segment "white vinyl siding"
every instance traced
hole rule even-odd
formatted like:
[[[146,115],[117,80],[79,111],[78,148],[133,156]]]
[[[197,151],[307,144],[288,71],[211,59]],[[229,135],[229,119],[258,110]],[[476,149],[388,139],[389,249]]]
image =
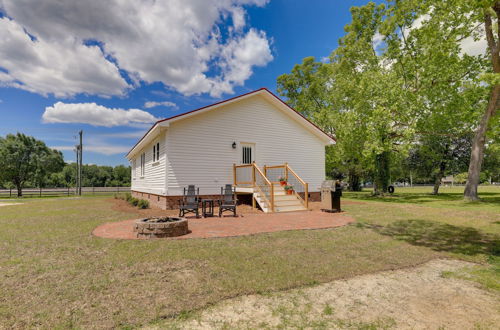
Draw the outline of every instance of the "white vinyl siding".
[[[243,162],[242,144],[250,143],[255,145],[252,157],[259,166],[282,164],[286,162],[308,183],[310,192],[317,191],[325,177],[325,143],[289,115],[273,106],[261,96],[255,96],[194,116],[171,123],[167,130],[166,138],[168,195],[181,195],[183,187],[193,183],[200,188],[200,194],[213,194],[220,193],[220,187],[227,183],[233,183],[232,165]],[[232,148],[233,141],[237,143],[237,149]]]
[[[165,134],[162,134],[149,145],[142,150],[138,152],[134,159],[132,161],[136,163],[136,168],[131,170],[134,172],[134,178],[132,181],[132,190],[146,192],[163,195],[166,193],[166,169]],[[141,171],[141,158],[144,153],[144,172]],[[155,153],[153,156],[153,147],[154,149]]]

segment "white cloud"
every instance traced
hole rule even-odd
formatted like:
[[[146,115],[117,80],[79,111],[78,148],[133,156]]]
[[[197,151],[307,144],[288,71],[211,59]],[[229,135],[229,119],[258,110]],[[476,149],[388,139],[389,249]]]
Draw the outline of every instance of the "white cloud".
[[[68,103],[58,102],[50,107],[46,107],[42,118],[44,123],[82,123],[97,126],[103,126],[107,127],[118,126],[130,126],[134,124],[143,124],[156,122],[157,118],[145,111],[137,109],[130,109],[126,110],[122,109],[109,108],[93,103]]]
[[[155,102],[157,101],[148,101],[144,103],[144,108],[151,108],[161,106],[170,107],[176,109],[179,107],[174,103],[169,101]]]
[[[147,131],[148,130],[138,130],[140,131],[125,132],[113,133],[108,133],[100,134],[97,136],[101,137],[106,138],[127,139],[138,139],[144,136]]]
[[[232,92],[233,86],[241,85],[251,76],[253,67],[265,65],[273,59],[266,34],[246,26],[244,5],[264,6],[268,0],[171,0],[159,1],[111,0],[107,1],[97,0],[76,1],[72,0],[0,0],[2,9],[12,20],[3,17],[0,29],[0,66],[7,70],[7,74],[0,73],[0,82],[5,85],[21,88],[42,94],[52,93],[59,97],[83,93],[105,95],[120,95],[140,82],[149,83],[160,82],[186,95],[208,93],[213,96]],[[219,31],[219,26],[228,22],[230,16],[233,25],[225,36]],[[131,87],[120,75],[119,69],[123,70],[135,83]]]
[[[263,66],[273,59],[266,36],[264,32],[251,29],[246,35],[238,39],[233,39],[223,48],[220,61],[223,73],[223,79],[213,86],[210,94],[217,97],[224,93],[233,93],[233,86],[243,85],[244,81],[248,79],[251,75],[253,66]]]
[[[487,51],[487,43],[484,31],[484,27],[481,25],[476,33],[476,37],[469,37],[464,39],[460,41],[460,46],[463,53],[472,56],[484,55]],[[413,23],[406,33],[408,33],[412,30],[421,28],[425,22],[431,19],[431,15],[425,14],[417,18]],[[431,11],[434,9],[432,7]]]
[[[94,145],[84,145],[83,152],[93,152],[106,155],[112,155],[125,153],[130,150],[130,146],[109,145],[107,144]],[[73,151],[75,147],[73,146],[53,146],[49,147],[60,151]]]
[[[480,38],[476,41],[473,37],[469,37],[463,40],[462,40],[460,44],[463,52],[471,56],[474,56],[483,55],[487,53],[488,45],[485,37]],[[483,32],[484,34],[484,29]]]
[[[33,41],[25,32],[22,26],[7,18],[0,18],[0,67],[6,69],[8,73],[0,72],[0,86],[10,86],[45,95],[51,93],[58,97],[63,97],[81,93],[95,94],[105,96],[122,94],[128,85],[120,75],[117,67],[105,59],[97,46],[89,47],[70,39],[58,42],[48,42],[42,39]]]

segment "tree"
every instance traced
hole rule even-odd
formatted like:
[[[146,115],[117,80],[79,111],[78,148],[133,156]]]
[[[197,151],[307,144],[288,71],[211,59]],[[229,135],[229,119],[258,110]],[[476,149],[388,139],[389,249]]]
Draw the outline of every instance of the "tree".
[[[467,183],[464,192],[465,199],[473,201],[478,199],[478,193],[477,189],[480,182],[480,174],[485,148],[487,131],[491,120],[500,106],[500,11],[500,0],[488,1],[478,1],[479,9],[482,9],[484,18],[484,29],[487,41],[493,74],[487,76],[490,81],[491,87],[490,97],[488,103],[477,128],[473,141],[470,161],[469,166]],[[495,29],[497,35],[495,36]]]
[[[442,178],[448,175],[452,175],[463,172],[466,168],[470,155],[470,147],[471,143],[470,134],[459,136],[448,134],[442,136],[438,136],[434,134],[429,134],[419,138],[419,143],[415,145],[411,152],[407,163],[411,163],[412,169],[420,178],[427,178],[433,181],[434,185],[432,194],[437,195],[441,184]]]
[[[330,55],[330,63],[322,64],[306,58],[301,66],[295,66],[291,74],[280,76],[278,80],[278,91],[293,105],[298,106],[299,111],[310,114],[312,120],[335,135],[338,144],[331,149],[328,159],[335,161],[336,165],[347,172],[351,188],[359,190],[359,177],[368,171],[374,173],[377,194],[387,192],[390,176],[389,172],[391,153],[400,151],[413,123],[410,113],[413,109],[406,101],[405,90],[401,88],[401,79],[391,66],[386,65],[384,56],[378,53],[373,42],[379,31],[385,12],[385,6],[370,3],[364,7],[351,7],[352,23],[346,26],[346,34],[339,42],[339,47]]]
[[[45,143],[20,133],[15,134],[17,135],[9,134],[4,138],[0,138],[0,175],[3,181],[11,182],[17,189],[18,198],[22,196],[22,188],[27,181],[41,181],[41,177],[56,171],[59,171],[62,167],[63,161],[61,153],[48,148]]]

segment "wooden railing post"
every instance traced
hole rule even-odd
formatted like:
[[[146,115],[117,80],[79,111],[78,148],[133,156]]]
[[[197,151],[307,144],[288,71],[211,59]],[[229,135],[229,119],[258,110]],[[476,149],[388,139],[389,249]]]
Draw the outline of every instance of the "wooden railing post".
[[[267,165],[265,165],[263,167],[264,171],[264,175],[267,179]]]
[[[305,195],[304,197],[305,201],[305,205],[308,210],[308,184],[306,181],[305,186]]]
[[[288,181],[288,163],[285,163],[285,167],[284,165],[285,171],[285,181],[289,182]]]
[[[253,163],[252,170],[252,185],[254,188],[256,184],[256,180],[255,169],[256,165],[254,161]]]
[[[236,164],[233,163],[233,179],[235,187],[237,185],[236,180],[237,179],[236,176]]]
[[[271,182],[271,212],[274,212],[274,186]]]

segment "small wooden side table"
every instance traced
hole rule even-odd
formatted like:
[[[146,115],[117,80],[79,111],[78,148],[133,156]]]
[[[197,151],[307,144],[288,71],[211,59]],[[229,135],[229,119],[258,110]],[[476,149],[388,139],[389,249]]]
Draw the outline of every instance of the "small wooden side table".
[[[215,201],[212,199],[203,199],[201,200],[202,208],[202,213],[203,217],[213,217],[214,215],[214,205]]]

